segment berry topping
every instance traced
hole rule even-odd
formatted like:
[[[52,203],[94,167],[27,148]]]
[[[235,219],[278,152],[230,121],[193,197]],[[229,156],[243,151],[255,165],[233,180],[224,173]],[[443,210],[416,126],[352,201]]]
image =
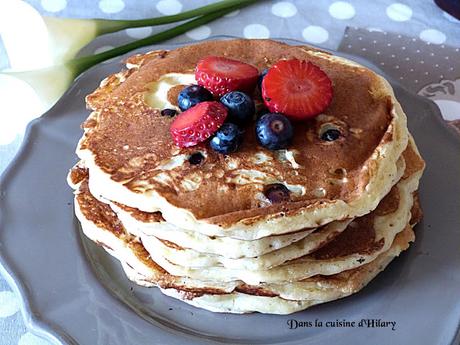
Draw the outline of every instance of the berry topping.
[[[261,73],[258,78],[258,86],[261,91],[262,89],[262,82],[264,78],[268,72],[268,69],[264,69]]]
[[[266,105],[271,112],[278,112],[284,114],[292,119],[300,120],[312,117],[324,111],[329,105],[332,99],[332,85],[331,81],[325,73],[318,67],[312,63],[304,60],[290,59],[292,60],[282,60],[278,62],[270,68],[262,83],[262,96]]]
[[[173,117],[177,114],[177,111],[175,109],[171,109],[167,108],[161,111],[161,114],[162,116]]]
[[[232,123],[224,123],[219,129],[211,140],[210,143],[211,148],[217,152],[224,154],[228,154],[236,151],[240,145],[242,141],[243,137],[243,131],[236,125]]]
[[[291,124],[288,118],[280,114],[276,114],[268,113],[259,118],[256,123],[256,136],[260,144],[265,147],[271,150],[275,150],[287,148],[291,142],[293,137],[293,129]]]
[[[328,129],[321,135],[321,139],[325,141],[333,141],[337,140],[340,136],[341,134],[339,130],[335,129]]]
[[[178,115],[171,124],[170,131],[172,137],[176,145],[180,147],[188,147],[193,146],[205,140],[215,133],[219,127],[223,124],[227,116],[227,109],[219,102],[211,101],[213,102],[202,102]]]
[[[267,186],[264,191],[264,195],[268,198],[273,205],[275,203],[286,202],[290,200],[290,192],[288,188],[284,185],[279,183],[275,183]]]
[[[203,87],[198,85],[191,85],[186,87],[179,93],[178,98],[178,105],[181,110],[184,111],[202,102],[207,101],[213,101],[213,96],[209,91]]]
[[[191,154],[188,160],[190,164],[195,165],[199,165],[204,159],[205,158],[201,152],[196,152],[192,154]]]
[[[255,106],[254,102],[251,97],[244,93],[239,91],[233,91],[226,94],[220,98],[220,102],[227,107],[228,111],[228,116],[227,121],[241,125],[249,123],[253,118],[255,111]]]
[[[238,61],[223,57],[209,56],[199,61],[196,68],[195,77],[199,85],[203,86],[216,96],[221,96],[229,92],[238,90],[246,92],[250,94],[255,89],[259,74],[257,69],[251,65]]]

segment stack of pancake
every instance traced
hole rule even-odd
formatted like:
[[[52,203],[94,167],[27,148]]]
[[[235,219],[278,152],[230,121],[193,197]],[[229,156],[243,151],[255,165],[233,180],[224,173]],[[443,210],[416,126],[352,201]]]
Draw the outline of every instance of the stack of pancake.
[[[210,311],[240,313],[254,312],[288,314],[321,303],[344,297],[358,291],[380,272],[414,240],[413,226],[420,220],[421,213],[416,194],[424,163],[406,126],[406,118],[388,83],[374,72],[352,62],[306,46],[291,46],[268,40],[233,40],[207,42],[170,51],[155,51],[127,59],[128,69],[105,79],[97,90],[87,97],[87,103],[92,112],[83,125],[84,133],[76,149],[80,160],[69,173],[68,182],[75,190],[75,210],[85,235],[119,259],[129,279],[141,285],[158,287],[166,294]],[[195,64],[206,55],[224,56],[254,65],[261,71],[281,59],[294,58],[311,61],[327,73],[334,86],[334,100],[324,113],[310,120],[294,124],[295,136],[291,146],[284,150],[270,151],[257,144],[252,126],[247,129],[240,151],[227,155],[214,152],[206,142],[189,148],[177,148],[169,135],[170,117],[160,115],[163,108],[176,108],[177,93],[186,85],[193,82]],[[329,128],[339,129],[341,137],[334,141],[322,141],[321,134]],[[289,190],[288,198],[269,194],[280,183]]]

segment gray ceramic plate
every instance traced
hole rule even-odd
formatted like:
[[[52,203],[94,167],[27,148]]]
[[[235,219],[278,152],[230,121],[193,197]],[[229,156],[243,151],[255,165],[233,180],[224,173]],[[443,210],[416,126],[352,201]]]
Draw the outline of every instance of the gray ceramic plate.
[[[138,287],[127,280],[116,261],[81,235],[73,212],[71,191],[64,180],[68,170],[76,161],[74,149],[81,132],[79,125],[88,116],[83,97],[96,88],[100,80],[121,68],[118,60],[102,64],[81,76],[53,109],[28,127],[26,138],[20,153],[1,179],[0,245],[2,270],[14,290],[22,295],[22,313],[28,327],[57,344],[103,345],[180,344],[355,344],[452,344],[457,342],[460,316],[460,178],[460,142],[442,121],[438,109],[433,103],[411,94],[393,83],[397,96],[409,117],[409,126],[427,163],[427,168],[419,190],[425,217],[418,227],[416,243],[361,292],[349,298],[319,306],[288,316],[215,314],[192,307],[163,295],[157,290]],[[396,322],[395,330],[386,327],[370,328],[327,328],[325,322],[339,320],[359,322],[362,318]],[[312,321],[323,321],[323,327],[289,329],[288,320]],[[163,45],[167,49],[174,46]]]

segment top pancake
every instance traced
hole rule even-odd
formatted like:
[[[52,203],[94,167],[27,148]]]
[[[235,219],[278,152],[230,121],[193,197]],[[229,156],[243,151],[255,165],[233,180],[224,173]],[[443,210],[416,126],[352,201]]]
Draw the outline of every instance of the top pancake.
[[[105,80],[99,89],[87,98],[89,107],[94,110],[84,125],[85,133],[76,152],[90,171],[90,188],[93,194],[148,212],[161,211],[166,221],[185,229],[205,228],[211,233],[245,238],[244,234],[251,233],[250,239],[322,225],[334,220],[360,216],[373,210],[399,178],[396,162],[407,145],[406,119],[388,83],[370,70],[344,59],[304,46],[292,46],[268,40],[233,40],[206,42],[169,51],[153,52],[128,60],[132,68]],[[261,71],[281,59],[296,58],[311,61],[324,70],[332,81],[334,93],[333,101],[323,114],[310,121],[294,123],[295,135],[293,143],[288,150],[270,151],[258,145],[254,136],[254,123],[248,127],[240,150],[227,156],[215,153],[206,142],[191,148],[180,149],[175,146],[169,134],[171,119],[160,115],[161,110],[149,106],[146,101],[155,83],[169,73],[191,74],[200,59],[209,55],[224,56],[252,64]],[[263,194],[264,187],[272,183],[283,183],[291,190],[291,201],[271,205]],[[320,129],[330,124],[339,127],[343,136],[334,142],[325,142],[319,139]],[[198,150],[205,156],[204,162],[199,165],[191,165],[186,159]]]

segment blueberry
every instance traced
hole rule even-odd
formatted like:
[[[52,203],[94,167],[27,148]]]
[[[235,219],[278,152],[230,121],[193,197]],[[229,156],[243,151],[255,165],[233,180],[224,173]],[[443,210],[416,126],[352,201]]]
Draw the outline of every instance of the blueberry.
[[[264,69],[260,75],[259,74],[258,83],[259,89],[262,90],[262,82],[264,78],[268,72],[268,69]]]
[[[264,195],[269,199],[271,203],[276,203],[285,202],[290,200],[290,192],[288,188],[284,185],[279,183],[275,183],[267,186],[264,191]]]
[[[228,93],[221,97],[220,101],[228,110],[227,121],[233,123],[240,125],[244,125],[250,122],[253,118],[255,111],[255,106],[254,102],[250,96],[242,92],[238,91],[234,91]]]
[[[213,100],[213,96],[208,90],[201,86],[197,85],[191,85],[186,87],[179,93],[178,98],[178,105],[181,110],[184,111],[192,107],[201,102]]]
[[[175,109],[171,109],[167,108],[161,111],[161,114],[162,116],[173,117],[177,114],[177,111]]]
[[[201,152],[196,152],[192,154],[191,154],[188,160],[190,164],[195,165],[199,165],[204,159],[205,158]]]
[[[256,123],[256,137],[261,145],[271,150],[275,150],[287,148],[292,141],[293,135],[293,128],[288,118],[281,114],[273,113],[268,113],[259,118]]]
[[[215,134],[211,139],[210,144],[211,148],[217,152],[224,154],[228,154],[236,151],[240,145],[242,141],[243,137],[243,131],[236,125],[232,123],[224,123],[218,130]]]
[[[337,140],[340,136],[341,134],[339,130],[335,129],[328,129],[321,135],[321,139],[325,141],[333,141]]]

